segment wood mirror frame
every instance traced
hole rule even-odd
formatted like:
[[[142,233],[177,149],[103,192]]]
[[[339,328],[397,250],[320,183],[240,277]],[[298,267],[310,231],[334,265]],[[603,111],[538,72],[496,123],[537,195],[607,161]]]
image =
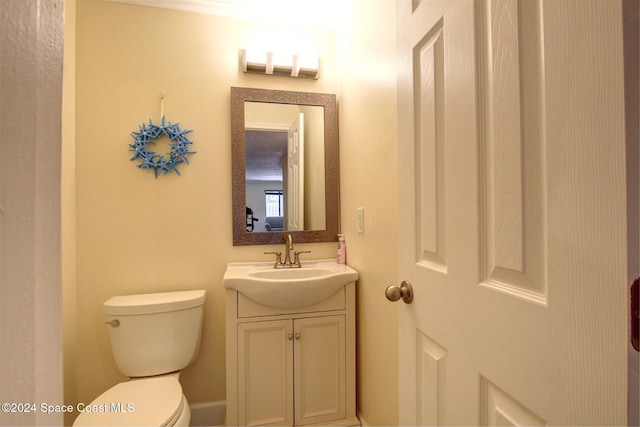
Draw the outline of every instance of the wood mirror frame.
[[[231,126],[232,148],[232,194],[233,246],[276,244],[283,243],[285,234],[291,234],[294,243],[327,242],[337,241],[337,234],[339,230],[339,170],[338,147],[338,119],[336,95],[328,94],[231,87]],[[281,104],[320,106],[324,108],[324,153],[325,183],[325,208],[326,230],[247,232],[246,226],[245,129],[245,105],[246,101]]]

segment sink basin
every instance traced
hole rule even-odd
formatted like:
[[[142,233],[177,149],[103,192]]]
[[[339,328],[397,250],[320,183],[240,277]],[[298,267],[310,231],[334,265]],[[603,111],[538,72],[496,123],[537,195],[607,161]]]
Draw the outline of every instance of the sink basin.
[[[347,284],[358,279],[358,272],[347,265],[337,264],[335,260],[322,260],[320,261],[306,261],[301,268],[291,268],[273,269],[273,262],[247,263],[232,263],[228,264],[223,280],[224,287],[236,290],[255,302],[269,307],[287,308],[306,307],[320,302],[328,298]]]

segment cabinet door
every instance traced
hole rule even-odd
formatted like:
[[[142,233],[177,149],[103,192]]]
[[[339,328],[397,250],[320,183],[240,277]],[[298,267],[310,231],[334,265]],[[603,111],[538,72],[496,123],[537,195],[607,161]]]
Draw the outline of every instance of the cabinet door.
[[[294,347],[295,361],[295,425],[303,425],[345,418],[345,356],[345,315],[332,316],[302,319],[294,320],[294,329],[295,343]]]
[[[247,426],[256,425],[293,425],[293,349],[291,337],[292,331],[292,320],[287,320],[244,323],[238,325],[238,415],[239,425]]]

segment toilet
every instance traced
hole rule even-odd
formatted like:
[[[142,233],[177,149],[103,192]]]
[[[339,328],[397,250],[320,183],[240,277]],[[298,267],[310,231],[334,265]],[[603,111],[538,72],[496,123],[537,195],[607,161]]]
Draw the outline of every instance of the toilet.
[[[189,406],[178,380],[181,370],[193,362],[197,355],[200,341],[204,305],[206,290],[187,291],[121,296],[112,297],[102,305],[107,317],[107,322],[113,354],[119,370],[131,380],[115,385],[88,404],[78,403],[77,408],[80,413],[73,425],[78,426],[188,426],[191,416]]]

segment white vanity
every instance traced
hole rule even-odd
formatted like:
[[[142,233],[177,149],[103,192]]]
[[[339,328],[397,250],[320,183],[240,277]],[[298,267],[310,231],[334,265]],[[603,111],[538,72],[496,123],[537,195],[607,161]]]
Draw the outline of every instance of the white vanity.
[[[301,268],[273,269],[273,263],[232,263],[228,265],[224,281],[226,296],[226,377],[227,403],[226,426],[265,425],[360,425],[356,416],[355,387],[355,283],[359,273],[345,265],[338,265],[334,260],[306,261]]]

